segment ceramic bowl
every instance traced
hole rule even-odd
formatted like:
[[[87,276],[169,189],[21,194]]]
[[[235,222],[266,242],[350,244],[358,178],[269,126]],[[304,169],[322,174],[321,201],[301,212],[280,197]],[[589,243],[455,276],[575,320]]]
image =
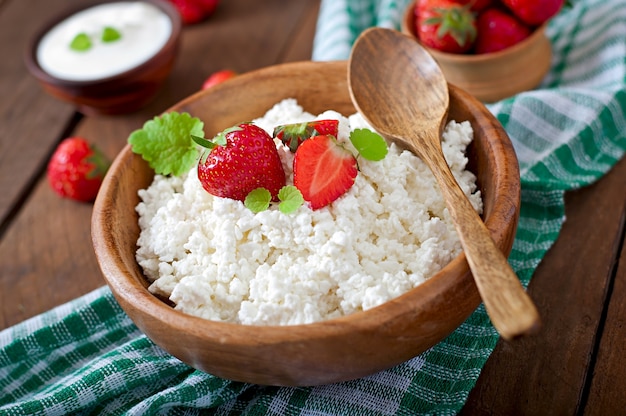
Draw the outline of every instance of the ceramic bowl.
[[[550,69],[552,54],[551,45],[545,34],[545,24],[536,28],[528,38],[513,46],[497,52],[475,55],[446,53],[425,47],[439,64],[448,82],[463,89],[485,103],[491,103],[537,87]],[[415,25],[415,2],[412,2],[405,11],[401,25],[401,31],[417,40]]]
[[[105,78],[83,81],[70,80],[52,75],[45,70],[40,64],[37,57],[37,48],[45,34],[61,22],[73,15],[84,10],[97,5],[116,2],[115,0],[108,0],[82,4],[80,8],[75,7],[53,17],[36,32],[28,46],[25,56],[25,62],[29,71],[38,81],[45,91],[55,98],[74,104],[80,111],[86,114],[122,114],[132,112],[141,108],[149,103],[156,95],[159,89],[170,73],[176,59],[181,31],[181,22],[180,15],[170,3],[164,0],[141,0],[155,5],[165,13],[171,22],[171,34],[162,48],[154,55],[146,61],[132,68]]]
[[[293,326],[255,326],[211,321],[179,312],[148,292],[148,283],[135,259],[136,244],[139,233],[138,218],[134,208],[139,202],[137,190],[148,187],[155,174],[143,159],[126,146],[116,158],[105,179],[94,206],[92,221],[93,244],[103,275],[120,305],[143,332],[166,351],[197,369],[228,379],[259,384],[296,386],[324,384],[362,377],[404,362],[439,342],[457,328],[481,303],[464,255],[460,255],[426,282],[410,291],[377,307],[332,320]],[[269,67],[243,74],[184,100],[167,111],[188,112],[204,121],[207,138],[241,121],[259,117],[280,100],[292,97],[306,110],[315,114],[331,108],[347,115],[354,113],[347,85],[347,62],[298,62]],[[484,221],[498,247],[506,254],[510,253],[518,221],[520,198],[519,170],[515,152],[503,128],[482,103],[458,88],[450,86],[450,119],[471,122],[476,136],[468,151],[469,167],[477,176],[484,202]]]

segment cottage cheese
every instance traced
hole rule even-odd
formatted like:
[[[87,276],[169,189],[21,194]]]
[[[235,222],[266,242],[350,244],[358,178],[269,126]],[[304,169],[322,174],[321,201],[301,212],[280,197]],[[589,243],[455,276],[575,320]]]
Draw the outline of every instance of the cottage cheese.
[[[141,231],[136,258],[151,282],[150,292],[168,298],[183,312],[212,320],[258,325],[288,325],[314,322],[345,315],[377,306],[414,288],[434,274],[461,252],[462,248],[435,180],[425,164],[412,154],[391,144],[388,155],[380,163],[359,159],[360,170],[353,188],[330,206],[314,211],[303,205],[294,214],[284,214],[275,209],[254,213],[244,207],[241,202],[212,196],[202,189],[194,168],[184,177],[165,177],[157,175],[149,188],[139,192],[142,201],[137,207]],[[470,124],[451,121],[443,134],[443,149],[455,177],[477,211],[482,211],[482,201],[472,173],[465,170],[467,160],[464,153],[473,136]],[[340,120],[339,139],[348,142],[349,130],[368,126],[358,114],[347,118],[331,110],[316,117],[307,113],[292,98],[277,104],[255,123],[271,132],[275,125],[315,119],[334,118]],[[277,144],[290,183],[293,156],[281,144]]]

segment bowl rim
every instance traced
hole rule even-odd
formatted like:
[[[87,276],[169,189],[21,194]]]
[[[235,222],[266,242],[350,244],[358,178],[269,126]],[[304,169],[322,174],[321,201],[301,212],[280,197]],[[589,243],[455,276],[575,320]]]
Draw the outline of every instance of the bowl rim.
[[[401,31],[414,39],[435,57],[454,63],[460,64],[479,63],[495,59],[506,59],[510,56],[515,55],[521,50],[526,48],[536,42],[538,38],[545,37],[545,31],[549,23],[549,20],[538,26],[531,27],[532,31],[529,36],[517,43],[504,49],[498,51],[480,54],[458,54],[441,51],[431,48],[421,43],[416,33],[414,24],[415,16],[414,10],[417,1],[412,1],[405,10],[401,23]]]
[[[381,330],[371,326],[372,321],[382,323],[407,319],[407,305],[411,305],[414,315],[422,307],[414,302],[417,296],[423,303],[426,297],[435,301],[441,291],[462,290],[470,283],[474,289],[477,308],[480,302],[464,253],[457,256],[437,273],[413,289],[378,306],[339,317],[310,323],[294,325],[251,325],[210,320],[178,311],[148,291],[146,286],[147,280],[139,282],[125,269],[120,248],[107,242],[110,220],[115,212],[105,204],[107,194],[119,186],[117,179],[110,174],[124,168],[130,169],[133,163],[147,163],[126,144],[114,160],[105,178],[100,192],[95,202],[92,217],[92,238],[98,262],[105,278],[113,293],[124,309],[130,304],[141,311],[147,320],[157,320],[168,326],[189,329],[199,334],[210,333],[223,344],[246,344],[255,337],[260,345],[276,344],[276,336],[283,342],[296,342],[304,339],[314,339],[331,338],[359,331],[363,332]],[[214,88],[227,88],[227,83],[238,82],[265,76],[271,72],[295,69],[310,71],[321,66],[347,66],[346,61],[319,62],[305,61],[281,64],[249,71]],[[517,175],[517,182],[507,181],[517,195],[500,196],[502,201],[507,200],[506,207],[516,202],[517,212],[512,214],[509,207],[499,212],[493,211],[485,223],[493,236],[490,225],[498,215],[513,215],[515,222],[508,225],[514,236],[519,214],[520,185],[517,163],[514,167],[505,162],[505,169],[512,168]],[[498,140],[490,144],[505,154],[501,160],[517,160],[512,144]],[[450,94],[475,102],[477,106],[482,104],[461,89],[450,84]],[[171,107],[163,112],[177,111],[199,95],[209,92],[199,91]],[[501,241],[498,245],[509,253],[514,239],[511,235],[510,241]],[[447,278],[448,271],[458,269],[460,273]],[[143,322],[135,321],[137,325],[143,330]]]
[[[24,61],[27,68],[37,79],[44,83],[53,85],[63,88],[74,88],[102,86],[138,77],[152,67],[155,60],[167,52],[177,47],[182,29],[182,19],[176,8],[168,0],[132,0],[151,4],[157,7],[169,17],[172,26],[170,36],[161,49],[142,63],[124,71],[106,77],[89,80],[73,80],[57,77],[49,73],[42,68],[37,58],[37,48],[44,35],[61,22],[77,13],[100,5],[112,3],[131,3],[131,0],[90,0],[85,3],[70,6],[46,20],[33,34],[27,44],[24,54]]]

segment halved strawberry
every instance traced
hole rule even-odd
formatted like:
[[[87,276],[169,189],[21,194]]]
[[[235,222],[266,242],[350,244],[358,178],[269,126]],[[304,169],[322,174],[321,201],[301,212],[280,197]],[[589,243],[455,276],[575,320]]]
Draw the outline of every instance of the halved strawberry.
[[[286,184],[286,178],[274,140],[265,130],[253,124],[247,123],[242,123],[217,135],[212,142],[196,138],[196,142],[211,148],[202,158],[198,165],[198,177],[204,189],[212,195],[243,201],[252,190],[265,187],[276,201],[279,190]]]
[[[342,147],[332,135],[318,135],[304,141],[298,148],[295,154],[293,165],[294,175],[294,185],[298,188],[309,205],[313,210],[321,208],[331,203],[347,192],[353,185],[358,172],[356,159],[351,152]]]
[[[300,144],[305,140],[313,136],[320,135],[331,135],[336,137],[338,133],[338,120],[328,119],[323,120],[318,120],[307,122],[284,125],[277,126],[272,134],[290,148],[291,152],[295,152]]]

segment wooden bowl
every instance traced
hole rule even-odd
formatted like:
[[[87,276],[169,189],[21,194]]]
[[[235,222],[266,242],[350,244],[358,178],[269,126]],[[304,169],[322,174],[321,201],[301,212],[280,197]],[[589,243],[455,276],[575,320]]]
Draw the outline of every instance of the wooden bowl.
[[[464,255],[460,255],[429,280],[409,292],[372,309],[335,319],[309,324],[290,326],[253,326],[210,321],[174,310],[147,290],[148,283],[135,259],[136,244],[139,233],[138,218],[134,208],[139,202],[137,191],[150,185],[154,174],[145,161],[126,146],[116,158],[105,179],[94,206],[92,221],[93,244],[103,275],[120,305],[143,332],[166,351],[197,369],[228,379],[259,384],[296,386],[324,384],[358,378],[396,365],[414,357],[443,339],[462,323],[481,303]],[[315,114],[331,108],[347,115],[354,113],[347,85],[347,62],[299,62],[270,67],[243,74],[205,91],[201,91],[177,104],[170,111],[188,112],[204,121],[207,138],[239,122],[261,116],[278,101],[292,96],[308,111]],[[518,164],[514,150],[503,128],[480,102],[456,87],[450,86],[450,120],[470,120],[476,136],[468,152],[471,170],[476,173],[484,201],[484,219],[498,247],[507,255],[510,251],[516,230],[520,203],[520,188]]]
[[[171,19],[171,35],[161,50],[146,61],[131,69],[113,76],[89,81],[77,81],[60,78],[52,75],[44,70],[37,59],[37,48],[43,36],[55,26],[69,17],[81,11],[99,4],[115,2],[119,0],[107,0],[105,1],[96,1],[67,10],[51,19],[34,35],[27,48],[25,56],[25,62],[29,71],[39,82],[45,91],[54,97],[78,106],[78,110],[86,114],[123,114],[138,110],[149,103],[156,95],[161,86],[170,73],[177,55],[181,30],[181,19],[179,14],[172,4],[164,0],[140,0],[156,5]]]
[[[545,34],[545,24],[534,30],[530,36],[521,42],[509,48],[496,52],[478,55],[445,53],[424,46],[431,54],[439,64],[448,82],[461,88],[473,95],[478,99],[487,103],[494,102],[509,97],[517,93],[533,89],[539,85],[550,68],[552,54],[551,45]],[[401,25],[402,32],[413,37],[417,40],[415,25],[415,2],[412,2],[405,11]]]

